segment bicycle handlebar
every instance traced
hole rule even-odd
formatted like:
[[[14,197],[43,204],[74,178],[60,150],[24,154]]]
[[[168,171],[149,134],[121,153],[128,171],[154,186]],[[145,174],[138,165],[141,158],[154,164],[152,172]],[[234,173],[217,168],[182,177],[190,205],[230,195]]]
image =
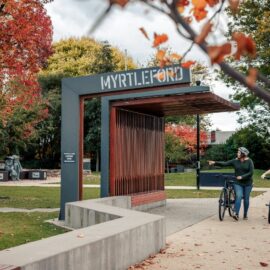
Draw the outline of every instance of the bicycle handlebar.
[[[226,182],[227,181],[235,181],[237,179],[236,176],[232,175],[223,175],[223,176]]]
[[[224,187],[227,187],[235,183],[236,183],[236,176],[229,175],[225,176],[227,175],[223,176],[225,180],[224,183]]]

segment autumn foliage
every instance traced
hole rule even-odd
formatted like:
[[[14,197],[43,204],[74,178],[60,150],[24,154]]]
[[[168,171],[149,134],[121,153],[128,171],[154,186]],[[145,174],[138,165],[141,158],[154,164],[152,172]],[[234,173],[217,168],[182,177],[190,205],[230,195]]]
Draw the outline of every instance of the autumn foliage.
[[[219,64],[224,61],[226,56],[232,55],[232,42],[235,42],[237,46],[237,51],[233,55],[236,60],[240,60],[241,56],[247,55],[251,57],[255,57],[256,53],[256,48],[255,43],[252,38],[242,33],[233,33],[231,40],[223,44],[219,45],[207,45],[207,52],[211,60],[212,64]],[[184,13],[185,9],[190,9],[190,13],[192,14],[195,21],[199,22],[207,17],[209,9],[214,7],[221,2],[218,0],[180,0],[176,2],[176,6],[177,10],[180,14]],[[184,62],[182,57],[176,53],[172,53],[171,55],[167,55],[166,51],[159,47],[169,40],[169,38],[166,33],[160,34],[154,33],[152,46],[158,50],[157,55],[157,59],[159,63],[160,67],[177,63],[180,63],[182,67],[189,68],[196,63],[190,60]],[[206,43],[206,39],[213,30],[213,24],[211,21],[207,21],[202,28],[200,33],[194,38],[194,43],[201,44]],[[228,2],[234,12],[236,12],[240,1],[232,0]],[[146,30],[142,26],[140,30],[147,39],[151,40]],[[192,22],[192,18],[188,16],[185,21],[190,24]],[[173,59],[172,55],[176,55],[180,57],[174,58]]]
[[[174,136],[179,140],[181,144],[185,146],[186,150],[190,153],[192,153],[196,152],[197,146],[197,129],[191,126],[178,124],[167,124],[165,128],[165,133],[170,134]],[[200,151],[202,152],[206,149],[207,145],[207,138],[208,140],[207,134],[205,131],[201,131],[200,134]]]
[[[241,9],[244,5],[244,1],[236,0],[176,0],[172,1],[166,0],[160,1],[156,0],[146,1],[141,0],[133,1],[109,0],[110,5],[115,4],[124,7],[129,3],[140,2],[168,17],[174,22],[178,34],[190,42],[190,47],[184,52],[182,52],[181,44],[179,44],[179,50],[182,56],[174,59],[166,52],[164,55],[164,44],[168,49],[167,41],[170,41],[170,37],[165,33],[154,33],[153,40],[142,25],[140,29],[144,36],[152,43],[151,46],[157,49],[157,60],[160,66],[175,64],[179,64],[183,67],[189,67],[196,63],[187,59],[187,55],[195,44],[210,58],[210,63],[219,65],[222,72],[246,87],[258,97],[269,103],[270,103],[270,93],[268,89],[270,84],[269,78],[257,70],[256,77],[254,70],[259,67],[258,62],[254,61],[249,61],[256,57],[257,52],[256,45],[254,41],[254,35],[251,31],[247,31],[250,35],[244,33],[238,32],[236,27],[236,32],[227,33],[224,21],[228,24],[228,19],[225,14],[232,14],[235,16],[241,15]],[[235,65],[230,64],[233,58],[236,61],[242,60],[248,61],[247,72],[235,69]],[[227,61],[226,57],[229,57],[229,61]]]
[[[8,74],[8,76],[12,76],[23,73],[27,74],[32,73],[37,73],[46,61],[51,52],[52,34],[52,27],[50,18],[46,14],[44,7],[38,0],[22,0],[18,1],[14,0],[4,0],[2,5],[4,5],[0,13],[0,26],[1,24],[0,33],[0,56],[1,54],[0,66],[1,74]]]
[[[45,65],[47,58],[51,53],[52,33],[52,26],[50,18],[47,15],[43,3],[37,0],[2,0],[0,8],[0,105],[0,126],[5,127],[16,112],[21,111],[21,113],[26,112],[35,111],[37,118],[31,120],[31,123],[27,123],[23,127],[22,135],[26,137],[30,136],[33,126],[43,118],[46,117],[46,110],[42,104],[40,89],[37,80],[37,74],[41,68]],[[41,106],[38,110],[37,111],[37,106]]]

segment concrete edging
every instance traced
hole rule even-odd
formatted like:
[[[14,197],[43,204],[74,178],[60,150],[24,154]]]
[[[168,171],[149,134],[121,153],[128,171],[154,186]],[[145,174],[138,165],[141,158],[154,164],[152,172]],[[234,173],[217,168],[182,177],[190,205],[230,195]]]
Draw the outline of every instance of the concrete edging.
[[[67,215],[65,223],[68,227],[78,228],[70,232],[34,242],[29,243],[6,250],[0,251],[0,262],[6,264],[11,264],[21,268],[23,270],[63,269],[67,270],[84,269],[92,270],[126,269],[131,265],[139,262],[152,254],[158,253],[161,248],[165,247],[165,218],[161,216],[131,210],[131,197],[129,196],[107,198],[75,202],[66,204]]]

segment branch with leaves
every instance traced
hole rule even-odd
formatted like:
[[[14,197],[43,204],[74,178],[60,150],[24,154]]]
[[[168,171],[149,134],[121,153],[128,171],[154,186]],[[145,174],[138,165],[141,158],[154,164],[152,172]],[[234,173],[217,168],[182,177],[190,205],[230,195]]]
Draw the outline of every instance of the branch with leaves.
[[[153,47],[157,48],[157,57],[161,67],[176,62],[185,67],[189,67],[196,62],[190,61],[184,62],[184,58],[196,43],[204,53],[208,55],[213,65],[218,65],[223,72],[246,87],[259,98],[270,103],[270,92],[268,88],[270,84],[270,80],[262,74],[254,67],[250,66],[247,74],[241,73],[229,64],[225,62],[226,57],[234,57],[235,61],[239,61],[242,57],[248,57],[255,60],[256,54],[256,44],[252,38],[240,32],[234,32],[229,40],[222,44],[211,44],[207,41],[211,36],[215,34],[214,23],[218,24],[219,17],[225,13],[225,8],[229,8],[233,14],[238,12],[240,5],[240,0],[162,0],[158,1],[150,0],[109,0],[109,7],[106,11],[97,21],[95,28],[101,23],[104,17],[108,15],[111,10],[113,5],[118,5],[124,8],[129,4],[136,2],[140,2],[151,8],[168,16],[175,24],[178,34],[191,41],[191,47],[181,56],[175,53],[168,55],[165,50],[160,49],[160,45],[168,41],[169,37],[165,34],[158,34],[154,33]],[[192,23],[206,21],[200,32],[196,33],[195,29]],[[139,28],[145,37],[149,39],[149,36],[144,28]]]
[[[48,116],[47,101],[41,97],[41,89],[37,80],[37,73],[43,67],[52,51],[51,47],[52,37],[52,26],[50,18],[47,16],[44,4],[50,1],[42,0],[25,0],[21,1],[13,0],[0,0],[0,99],[0,135],[2,144],[0,147],[0,152],[6,153],[7,149],[16,152],[11,145],[16,145],[26,144],[29,139],[37,135],[36,125],[41,122]]]

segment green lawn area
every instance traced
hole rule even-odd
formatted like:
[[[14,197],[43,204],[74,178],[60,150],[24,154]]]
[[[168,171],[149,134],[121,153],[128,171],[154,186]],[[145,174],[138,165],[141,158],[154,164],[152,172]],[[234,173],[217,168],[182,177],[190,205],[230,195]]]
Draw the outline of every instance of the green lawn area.
[[[99,173],[95,172],[92,172],[91,175],[88,175],[83,177],[84,181],[84,184],[100,184],[100,173],[98,172]]]
[[[28,209],[39,208],[58,208],[60,204],[60,187],[22,187],[16,186],[12,187],[6,186],[0,186],[0,207],[5,207],[24,208]],[[98,198],[99,196],[99,188],[83,188],[83,195],[85,199]]]
[[[0,213],[0,250],[6,249],[11,247],[16,246],[37,240],[66,232],[67,230],[57,227],[49,223],[43,222],[46,220],[56,218],[58,217],[58,212],[48,213],[44,213],[37,212],[33,213]]]
[[[166,194],[168,199],[172,199],[189,198],[218,198],[220,194],[220,190],[186,190],[182,189],[184,190],[166,190]],[[256,191],[252,191],[251,196],[254,197],[255,197],[263,193],[264,192]]]
[[[165,176],[165,185],[168,186],[196,186],[196,173],[194,172],[186,172],[182,173],[166,173]],[[254,172],[254,187],[269,187],[270,189],[270,180],[264,180],[260,178],[261,174],[265,171],[256,169]],[[100,184],[100,174],[98,173],[93,173],[93,175],[85,177],[84,180],[84,184]],[[212,170],[207,172],[233,172],[233,169],[218,169],[216,170]]]
[[[10,187],[2,186],[0,189],[0,207],[4,207],[23,208],[27,209],[42,208],[59,208],[60,202],[60,188],[56,187]],[[218,197],[220,192],[219,190],[166,190],[167,198],[211,198]],[[99,188],[83,188],[84,195],[84,199],[88,199],[99,198],[100,191]],[[254,192],[254,196],[255,195],[261,194]]]

